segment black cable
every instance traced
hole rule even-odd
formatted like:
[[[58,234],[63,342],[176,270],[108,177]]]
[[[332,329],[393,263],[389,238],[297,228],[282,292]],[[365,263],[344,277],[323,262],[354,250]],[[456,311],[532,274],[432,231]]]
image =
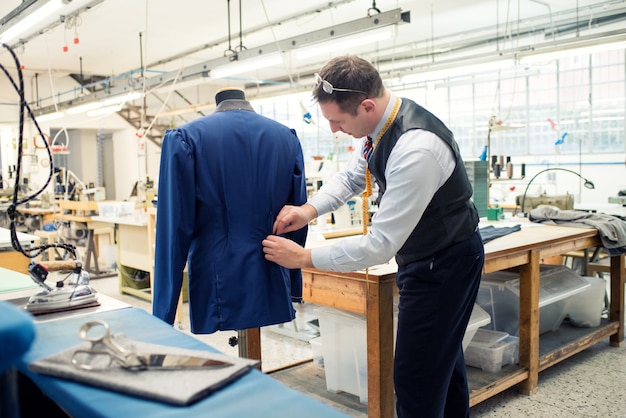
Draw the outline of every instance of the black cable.
[[[14,249],[29,258],[35,258],[49,248],[60,248],[65,250],[71,254],[73,258],[76,258],[76,247],[70,244],[58,243],[48,244],[27,249],[23,248],[17,236],[16,221],[18,206],[32,200],[44,191],[50,183],[54,173],[52,153],[48,142],[44,141],[50,162],[49,173],[48,177],[44,185],[37,191],[31,195],[28,195],[20,200],[18,196],[20,180],[24,134],[24,110],[28,110],[28,115],[34,123],[39,136],[44,137],[44,134],[39,125],[29,105],[25,99],[23,75],[19,59],[12,49],[7,45],[2,42],[2,47],[9,51],[14,61],[17,72],[19,84],[16,84],[15,80],[4,66],[0,62],[0,68],[8,78],[19,97],[18,138],[18,152],[16,168],[16,173],[12,203],[7,210],[7,214],[10,220],[11,244]]]
[[[372,16],[371,12],[375,12],[378,14],[382,13],[381,12],[376,6],[376,1],[374,0],[372,1],[372,5],[367,11],[367,16],[370,17]]]

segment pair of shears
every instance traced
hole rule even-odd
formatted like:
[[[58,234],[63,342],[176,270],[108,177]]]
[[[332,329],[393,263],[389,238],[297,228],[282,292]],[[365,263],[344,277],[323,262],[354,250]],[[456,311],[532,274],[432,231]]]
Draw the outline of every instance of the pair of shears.
[[[103,321],[91,321],[82,325],[79,330],[79,337],[91,343],[91,347],[84,349],[78,349],[73,353],[72,362],[76,367],[85,370],[103,370],[109,368],[115,362],[126,369],[133,370],[160,369],[169,369],[173,370],[190,369],[216,368],[229,366],[233,363],[199,356],[164,353],[141,352],[126,348],[117,341],[110,331],[108,324]]]

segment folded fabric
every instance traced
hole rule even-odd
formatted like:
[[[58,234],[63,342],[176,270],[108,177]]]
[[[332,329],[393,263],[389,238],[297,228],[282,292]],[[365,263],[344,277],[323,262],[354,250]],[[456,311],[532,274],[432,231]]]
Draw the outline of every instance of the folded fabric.
[[[518,224],[511,227],[496,227],[492,225],[489,225],[479,229],[483,243],[486,243],[492,240],[512,233],[521,230],[521,225]]]
[[[82,370],[72,364],[72,358],[76,349],[90,349],[91,343],[85,343],[33,362],[28,366],[33,371],[135,396],[177,405],[188,405],[205,397],[237,379],[257,365],[259,361],[233,357],[206,351],[191,350],[136,341],[132,341],[132,347],[140,352],[165,353],[198,356],[232,363],[232,365],[216,368],[179,370],[151,369],[136,371],[125,369],[114,361],[109,368],[102,370]],[[116,335],[116,340],[120,341],[120,335]]]
[[[597,229],[601,239],[603,247],[606,248],[611,256],[618,255],[626,252],[626,222],[618,217],[606,214],[598,213],[590,213],[585,211],[569,210],[560,210],[558,207],[547,206],[540,206],[530,211],[529,218],[532,222],[565,226]]]

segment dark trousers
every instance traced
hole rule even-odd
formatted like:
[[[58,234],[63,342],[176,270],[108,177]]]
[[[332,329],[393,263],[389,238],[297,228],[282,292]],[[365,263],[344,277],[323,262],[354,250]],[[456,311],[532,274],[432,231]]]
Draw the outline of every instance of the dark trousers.
[[[470,238],[437,253],[430,258],[399,267],[396,279],[400,292],[397,338],[394,365],[394,380],[397,402],[396,406],[398,418],[436,418],[441,417],[460,418],[469,416],[469,395],[462,346],[462,341],[476,298],[484,262],[484,250],[480,235],[477,231]]]

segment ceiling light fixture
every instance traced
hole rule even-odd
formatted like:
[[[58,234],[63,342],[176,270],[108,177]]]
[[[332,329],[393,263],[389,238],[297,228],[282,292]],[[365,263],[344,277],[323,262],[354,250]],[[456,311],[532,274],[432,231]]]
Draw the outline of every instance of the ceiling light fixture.
[[[62,0],[52,0],[30,14],[27,10],[24,12],[27,16],[8,29],[0,34],[0,43],[7,43],[14,39],[21,34],[51,15],[63,6]]]
[[[87,112],[87,116],[91,117],[98,116],[106,115],[118,112],[122,109],[122,104],[114,104],[112,105],[106,106],[94,109]]]
[[[297,59],[305,59],[313,57],[338,51],[349,51],[356,47],[387,40],[391,38],[393,33],[393,27],[388,27],[384,30],[374,32],[363,35],[363,34],[339,40],[335,39],[320,44],[316,44],[305,48],[297,49],[295,54]]]
[[[83,104],[67,109],[66,112],[69,115],[74,115],[87,112],[96,109],[103,107],[101,102],[90,102],[88,103]]]
[[[533,54],[525,53],[521,53],[519,57],[520,64],[527,65],[532,65],[555,61],[561,59],[584,55],[590,55],[596,53],[623,49],[626,48],[626,35],[622,34],[623,35],[618,37],[612,42],[608,42],[598,44],[596,40],[580,44],[574,43],[570,45],[559,45],[559,47],[548,48],[539,50],[540,52]]]
[[[60,118],[64,116],[64,112],[54,112],[52,113],[45,114],[36,117],[37,122],[45,122],[55,120]]]
[[[143,97],[143,93],[135,91],[122,95],[118,95],[104,99],[101,103],[104,108],[111,105],[119,104],[123,104],[129,101],[132,101]]]
[[[225,78],[239,74],[252,72],[261,69],[279,65],[282,65],[283,61],[282,54],[271,54],[273,55],[261,56],[262,57],[248,59],[244,61],[235,61],[222,66],[218,66],[210,71],[210,75],[214,78]]]

